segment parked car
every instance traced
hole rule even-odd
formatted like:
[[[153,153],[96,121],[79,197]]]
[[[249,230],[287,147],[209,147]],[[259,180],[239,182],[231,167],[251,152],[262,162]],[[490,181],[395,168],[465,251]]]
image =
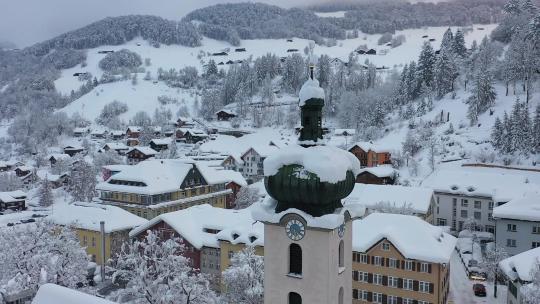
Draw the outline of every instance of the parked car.
[[[32,218],[38,218],[45,217],[48,215],[40,214],[32,214]]]
[[[35,222],[35,219],[29,218],[31,219],[21,220],[19,221],[22,223],[31,223]]]
[[[7,223],[8,228],[9,227],[14,226],[14,223]]]
[[[475,296],[479,296],[484,297],[486,296],[486,289],[484,285],[480,283],[477,283],[473,285],[473,289]]]

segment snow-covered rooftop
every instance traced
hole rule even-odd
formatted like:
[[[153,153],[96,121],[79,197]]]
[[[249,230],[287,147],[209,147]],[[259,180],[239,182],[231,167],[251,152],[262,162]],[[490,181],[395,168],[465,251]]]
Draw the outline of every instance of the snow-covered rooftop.
[[[395,176],[397,172],[391,165],[380,165],[382,166],[370,167],[362,168],[359,174],[363,173],[364,172],[368,172],[380,178],[391,177]]]
[[[498,218],[512,219],[530,221],[540,221],[540,193],[536,192],[531,192],[524,194],[520,197],[515,198],[503,205],[494,208],[493,213],[493,217]]]
[[[159,153],[150,147],[146,146],[137,146],[139,147],[135,147],[131,148],[128,152],[125,153],[129,153],[135,150],[136,150],[146,155],[155,155]]]
[[[100,221],[104,221],[106,233],[134,228],[147,222],[147,220],[137,216],[121,208],[113,206],[91,203],[75,202],[75,203],[63,205],[55,205],[54,213],[46,218],[59,225],[72,225],[77,228],[95,231],[100,231]]]
[[[129,148],[128,146],[123,143],[115,142],[110,142],[112,143],[108,143],[104,144],[103,148],[104,150],[107,146],[109,149],[116,150],[128,150]]]
[[[219,239],[228,240],[230,236],[234,241],[247,240],[247,244],[260,245],[261,247],[264,243],[262,224],[256,224],[251,214],[250,208],[240,210],[226,209],[214,207],[207,204],[192,207],[182,210],[159,215],[151,220],[147,223],[131,231],[129,236],[133,237],[145,231],[160,222],[164,222],[172,228],[184,239],[196,248],[208,247],[219,248]],[[248,238],[255,235],[256,239],[253,242]],[[233,238],[235,233],[242,237]]]
[[[54,158],[56,160],[63,159],[67,159],[71,158],[68,154],[56,153],[52,153],[54,154],[49,154],[47,158],[50,159],[50,158]]]
[[[386,239],[394,245],[405,258],[436,263],[448,263],[453,252],[456,242],[456,238],[444,232],[443,228],[432,225],[415,216],[381,213],[373,213],[361,220],[357,220],[353,222],[353,251],[366,252],[373,246],[383,239]]]
[[[370,150],[377,153],[390,152],[392,151],[392,148],[384,145],[379,144],[375,144],[372,142],[357,142],[352,145],[349,150],[357,146],[366,152]]]
[[[422,186],[431,188],[438,192],[457,194],[472,196],[480,196],[491,197],[498,202],[506,202],[520,196],[524,193],[538,189],[539,185],[532,184],[527,182],[527,178],[521,175],[505,173],[503,172],[489,173],[485,171],[480,171],[460,169],[442,169],[434,172],[422,182]]]
[[[26,194],[23,192],[19,190],[15,191],[7,192],[0,192],[0,201],[6,203],[7,203],[19,201],[21,200],[16,197],[22,197],[26,198]]]
[[[507,277],[513,281],[518,279],[522,281],[532,281],[532,276],[531,271],[536,267],[537,263],[540,263],[540,247],[538,247],[521,253],[511,257],[502,260],[499,264],[500,269],[505,273]]]
[[[318,80],[314,79],[308,79],[303,85],[300,90],[299,95],[300,100],[299,105],[301,107],[305,105],[306,101],[313,98],[319,99],[323,99],[325,98],[325,94],[324,90],[320,87],[319,82]]]
[[[428,188],[413,187],[409,187],[394,185],[375,185],[356,183],[352,192],[348,197],[344,199],[344,205],[359,204],[369,208],[374,208],[381,203],[389,204],[398,208],[403,207],[410,207],[416,212],[422,214],[426,214],[428,211],[432,202],[433,196],[433,190]]]
[[[267,157],[271,155],[276,153],[279,149],[277,146],[268,144],[265,144],[261,145],[255,145],[251,147],[246,151],[242,154],[242,158],[251,150],[253,150],[258,154],[263,157]]]
[[[58,304],[62,303],[85,304],[114,304],[113,302],[94,296],[65,287],[54,284],[48,283],[41,286],[40,287],[31,303],[34,304]]]
[[[274,199],[267,195],[261,204],[252,204],[252,210],[253,218],[259,221],[276,224],[280,222],[283,217],[288,214],[296,214],[300,216],[305,220],[308,227],[312,227],[331,230],[336,228],[345,222],[345,212],[348,212],[352,219],[358,218],[364,215],[365,211],[365,207],[358,205],[349,205],[339,209],[335,213],[323,215],[319,217],[315,217],[303,211],[294,208],[290,208],[276,214],[275,210],[277,203]]]
[[[305,148],[298,146],[289,146],[279,150],[264,161],[264,176],[270,176],[275,175],[281,167],[293,164],[301,165],[306,170],[317,175],[322,182],[336,183],[345,180],[347,171],[351,170],[356,177],[360,171],[360,164],[357,158],[352,154],[339,148],[327,146],[316,146]]]
[[[171,139],[167,138],[155,138],[157,139],[152,139],[151,142],[152,142],[156,145],[167,145],[167,146],[171,143]]]

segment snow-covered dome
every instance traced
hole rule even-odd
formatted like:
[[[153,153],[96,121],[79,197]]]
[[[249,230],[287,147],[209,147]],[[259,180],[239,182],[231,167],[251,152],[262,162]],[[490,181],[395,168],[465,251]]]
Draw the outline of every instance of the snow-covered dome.
[[[319,82],[318,80],[314,79],[308,79],[303,85],[299,93],[300,100],[299,105],[300,107],[304,106],[306,102],[310,99],[323,99],[325,98],[325,94],[324,90],[320,87]]]

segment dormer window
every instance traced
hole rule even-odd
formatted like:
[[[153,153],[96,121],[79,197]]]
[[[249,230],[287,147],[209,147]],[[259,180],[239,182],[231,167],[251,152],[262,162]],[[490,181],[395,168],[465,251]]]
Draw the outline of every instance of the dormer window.
[[[251,243],[254,243],[257,239],[258,238],[254,236],[250,236],[249,238]]]
[[[239,237],[239,234],[235,233],[232,235],[234,241],[235,240]]]

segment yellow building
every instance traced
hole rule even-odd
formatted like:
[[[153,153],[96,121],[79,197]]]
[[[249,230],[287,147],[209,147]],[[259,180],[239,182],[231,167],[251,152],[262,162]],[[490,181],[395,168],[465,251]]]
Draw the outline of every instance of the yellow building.
[[[146,223],[146,220],[117,207],[91,203],[72,203],[72,204],[61,206],[55,206],[54,214],[47,218],[54,223],[60,225],[69,226],[74,229],[79,239],[81,244],[86,250],[92,261],[100,265],[119,252],[123,243],[129,239],[129,231],[138,226]],[[104,222],[104,238],[105,250],[102,251],[102,245],[101,222]],[[105,253],[104,260],[102,252]]]
[[[226,208],[227,196],[231,194],[232,190],[226,188],[226,184],[230,181],[225,174],[190,160],[176,160],[147,160],[132,166],[125,166],[118,168],[118,172],[108,178],[106,182],[99,183],[96,188],[100,193],[100,199],[106,204],[117,206],[143,218],[150,219],[165,213],[181,210],[197,205],[208,204],[215,207]]]

